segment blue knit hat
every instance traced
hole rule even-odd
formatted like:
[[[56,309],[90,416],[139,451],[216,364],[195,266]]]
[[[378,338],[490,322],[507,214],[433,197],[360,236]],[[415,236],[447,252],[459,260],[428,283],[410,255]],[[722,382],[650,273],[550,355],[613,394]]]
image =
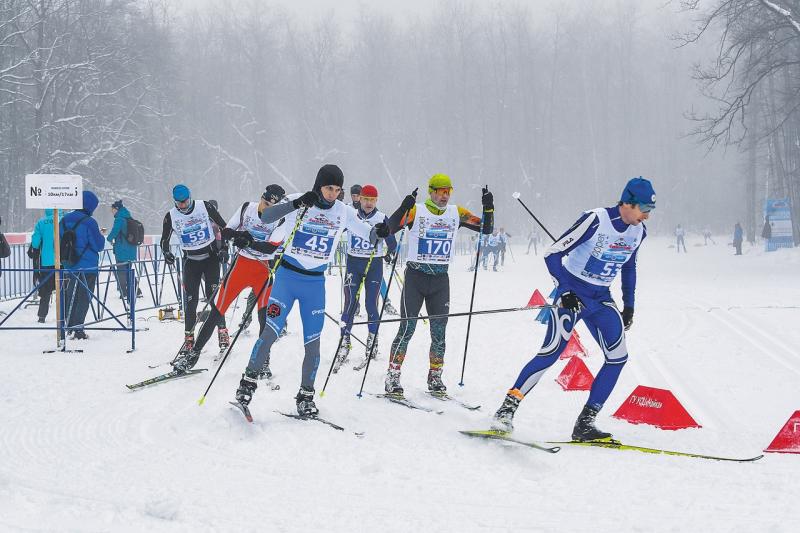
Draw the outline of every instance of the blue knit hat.
[[[639,205],[641,210],[644,212],[650,211],[656,207],[656,194],[650,181],[640,176],[629,180],[624,189],[621,196],[620,201],[624,203]]]
[[[191,194],[189,188],[185,185],[179,184],[174,187],[172,192],[174,201],[178,202],[182,202],[190,198]]]

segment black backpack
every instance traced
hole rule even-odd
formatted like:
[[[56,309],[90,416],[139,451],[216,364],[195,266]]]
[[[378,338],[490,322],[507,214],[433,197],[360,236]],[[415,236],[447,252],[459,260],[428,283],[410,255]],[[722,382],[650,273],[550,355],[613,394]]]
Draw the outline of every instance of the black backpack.
[[[77,241],[76,228],[86,219],[90,217],[86,215],[76,222],[71,229],[66,229],[60,239],[60,251],[61,261],[73,266],[78,263],[83,254],[78,252],[77,247]]]
[[[126,239],[128,243],[136,246],[143,244],[144,240],[144,228],[141,222],[131,218],[127,218],[126,235]]]

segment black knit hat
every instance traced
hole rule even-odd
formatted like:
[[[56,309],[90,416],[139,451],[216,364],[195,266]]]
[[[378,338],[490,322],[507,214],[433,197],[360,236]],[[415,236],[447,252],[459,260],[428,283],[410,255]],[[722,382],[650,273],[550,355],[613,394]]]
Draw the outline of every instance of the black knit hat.
[[[266,191],[262,194],[262,198],[268,201],[272,201],[274,204],[277,203],[284,198],[285,194],[285,190],[278,184],[271,184],[266,187]]]
[[[354,184],[350,189],[350,194],[353,195],[353,194],[360,195],[362,190],[362,186],[358,184]]]
[[[323,186],[330,185],[334,185],[342,187],[344,183],[344,178],[343,173],[338,166],[331,164],[326,164],[319,169],[313,189],[315,192],[319,192]]]

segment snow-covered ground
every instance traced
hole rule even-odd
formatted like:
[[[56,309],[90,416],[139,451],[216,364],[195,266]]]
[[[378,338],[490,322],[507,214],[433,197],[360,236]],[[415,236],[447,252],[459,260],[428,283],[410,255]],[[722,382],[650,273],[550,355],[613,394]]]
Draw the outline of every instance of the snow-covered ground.
[[[429,328],[420,323],[404,367],[403,383],[410,398],[445,410],[442,416],[410,410],[373,397],[356,398],[361,375],[348,367],[333,377],[325,397],[317,401],[323,415],[347,427],[347,432],[280,416],[274,410],[293,411],[302,355],[299,319],[295,310],[290,319],[290,335],[276,345],[271,360],[281,391],[258,390],[251,406],[256,422],[250,426],[229,404],[257,332],[241,337],[202,408],[196,403],[209,381],[209,373],[131,393],[123,386],[159,373],[146,366],[171,359],[181,340],[181,323],[139,322],[151,329],[137,336],[138,351],[126,355],[128,337],[124,333],[93,332],[82,354],[41,354],[53,345],[53,332],[0,332],[0,531],[479,531],[800,531],[800,455],[769,454],[757,463],[739,464],[598,449],[566,448],[554,455],[509,444],[469,439],[456,431],[485,427],[518,372],[539,346],[545,328],[534,321],[535,312],[478,316],[473,321],[464,388],[458,386],[467,320],[450,319],[445,380],[453,394],[484,407],[475,413],[425,396]],[[800,404],[800,280],[800,249],[766,254],[753,248],[740,258],[727,246],[689,247],[689,254],[677,254],[666,239],[650,238],[641,249],[635,323],[627,338],[631,358],[597,423],[624,441],[649,446],[744,457],[759,454]],[[563,392],[554,380],[566,362],[559,361],[523,403],[515,420],[519,437],[543,440],[566,440],[588,392]],[[500,273],[479,271],[476,310],[524,305],[535,287],[547,294],[552,286],[540,256],[526,255],[519,245]],[[638,384],[671,389],[703,429],[665,431],[609,418]],[[451,271],[452,312],[468,309],[472,276],[463,256]],[[382,331],[380,360],[370,369],[366,391],[380,391],[389,346],[397,326],[391,323]],[[339,334],[329,321],[323,335],[323,359],[316,385],[321,389]],[[587,363],[595,374],[603,359],[583,326],[578,326],[590,354]],[[328,277],[328,311],[340,311],[339,277]],[[198,366],[212,368],[213,340]],[[33,308],[20,317],[35,321]]]

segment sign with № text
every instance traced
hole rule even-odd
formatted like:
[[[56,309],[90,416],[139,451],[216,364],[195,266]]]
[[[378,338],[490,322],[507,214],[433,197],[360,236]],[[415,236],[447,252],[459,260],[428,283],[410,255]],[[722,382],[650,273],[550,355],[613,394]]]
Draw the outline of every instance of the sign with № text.
[[[26,209],[79,209],[83,208],[82,181],[81,176],[77,175],[49,174],[28,174],[25,179]]]

